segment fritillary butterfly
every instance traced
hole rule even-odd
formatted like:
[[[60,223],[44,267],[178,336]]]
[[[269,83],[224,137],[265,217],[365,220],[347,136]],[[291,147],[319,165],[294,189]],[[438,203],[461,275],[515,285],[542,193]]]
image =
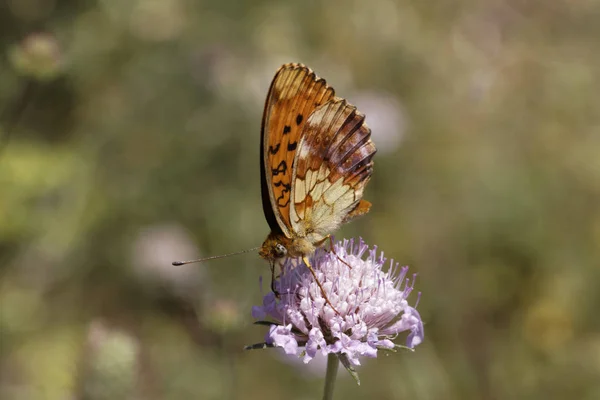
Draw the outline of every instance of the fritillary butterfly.
[[[260,168],[263,210],[271,231],[259,250],[260,256],[269,261],[273,274],[276,264],[288,258],[301,258],[313,275],[327,302],[331,305],[307,257],[323,244],[340,225],[369,211],[371,204],[362,199],[364,189],[371,177],[376,149],[371,139],[371,131],[364,122],[365,116],[343,98],[335,96],[334,89],[303,64],[291,63],[280,67],[272,82],[267,96],[262,123]],[[181,265],[225,257],[247,251],[189,261],[174,261],[173,265]]]
[[[307,259],[317,247],[321,246],[340,225],[368,212],[371,204],[362,199],[364,189],[371,177],[376,149],[370,138],[371,132],[365,123],[365,116],[343,98],[335,96],[334,89],[307,67],[301,64],[291,63],[280,66],[271,84],[267,97],[262,122],[261,145],[261,181],[263,210],[271,231],[259,251],[260,256],[269,261],[273,270],[276,263],[288,257],[301,257],[320,285]]]

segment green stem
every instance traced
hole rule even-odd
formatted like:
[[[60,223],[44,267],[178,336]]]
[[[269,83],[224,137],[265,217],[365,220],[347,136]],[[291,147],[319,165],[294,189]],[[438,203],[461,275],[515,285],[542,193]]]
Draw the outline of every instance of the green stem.
[[[339,364],[339,360],[337,354],[328,354],[326,374],[325,381],[325,387],[324,389],[323,400],[332,400],[335,382],[337,375]]]

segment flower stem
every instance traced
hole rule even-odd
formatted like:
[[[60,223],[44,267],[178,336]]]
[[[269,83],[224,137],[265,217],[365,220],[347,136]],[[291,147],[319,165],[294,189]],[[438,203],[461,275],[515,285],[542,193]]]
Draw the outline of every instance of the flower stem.
[[[323,400],[332,400],[335,382],[337,375],[339,364],[339,360],[337,354],[328,354],[327,363],[324,392],[323,396]]]

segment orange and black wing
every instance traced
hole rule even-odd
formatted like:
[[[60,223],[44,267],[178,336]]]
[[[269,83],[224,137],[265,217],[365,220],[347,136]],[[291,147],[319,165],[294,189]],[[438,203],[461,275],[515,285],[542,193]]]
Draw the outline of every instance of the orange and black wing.
[[[364,188],[370,179],[373,169],[373,157],[377,150],[371,140],[371,131],[364,122],[365,116],[345,100],[337,97],[317,108],[309,118],[302,133],[294,164],[292,192],[293,206],[291,210],[291,220],[293,231],[311,234],[315,241],[325,237],[350,219],[368,212],[370,203],[362,199]]]
[[[262,121],[261,144],[261,186],[263,207],[264,213],[272,231],[284,233],[288,237],[292,237],[293,230],[290,219],[291,201],[291,194],[293,190],[292,173],[297,150],[306,124],[310,117],[317,108],[334,97],[334,89],[328,86],[324,79],[317,77],[313,71],[301,64],[284,64],[277,72],[271,84],[267,97]]]

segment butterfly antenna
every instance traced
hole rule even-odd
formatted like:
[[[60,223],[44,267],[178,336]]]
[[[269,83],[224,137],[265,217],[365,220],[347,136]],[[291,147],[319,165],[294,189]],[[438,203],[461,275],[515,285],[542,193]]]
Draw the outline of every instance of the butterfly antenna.
[[[253,248],[237,252],[221,255],[208,257],[194,260],[182,261],[176,261],[172,262],[172,265],[177,266],[185,265],[187,264],[201,262],[228,257],[230,256],[242,254],[257,250],[261,247],[256,247],[254,248]]]

